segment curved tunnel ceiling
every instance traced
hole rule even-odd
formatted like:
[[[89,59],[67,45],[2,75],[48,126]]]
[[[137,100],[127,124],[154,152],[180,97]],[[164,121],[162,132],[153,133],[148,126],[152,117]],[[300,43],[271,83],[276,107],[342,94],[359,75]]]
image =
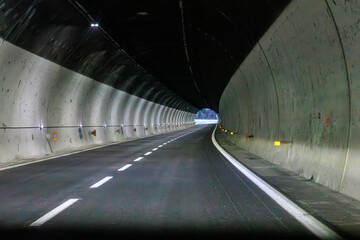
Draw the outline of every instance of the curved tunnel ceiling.
[[[198,0],[200,1],[180,0],[74,0],[62,1],[26,0],[20,1],[6,0],[0,2],[0,35],[6,40],[18,46],[56,63],[116,88],[154,102],[196,113],[198,109],[210,108],[218,112],[219,99],[231,76],[266,30],[286,6],[290,0],[264,0],[242,1]],[[90,21],[99,22],[101,29],[90,29]]]
[[[218,103],[222,93],[230,78],[238,67],[248,54],[256,43],[289,2],[288,0],[255,0],[249,1],[227,0],[200,0],[196,1],[190,0],[156,0],[152,1],[144,0],[119,0],[115,1],[91,0],[78,0],[94,17],[130,56],[152,75],[170,89],[200,109],[208,107],[218,112]],[[190,59],[187,59],[184,44],[185,40]]]

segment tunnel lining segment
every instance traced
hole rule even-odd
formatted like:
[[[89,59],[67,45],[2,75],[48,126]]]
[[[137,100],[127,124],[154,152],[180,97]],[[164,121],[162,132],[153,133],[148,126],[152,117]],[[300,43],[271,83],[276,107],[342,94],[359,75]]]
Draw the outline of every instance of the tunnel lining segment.
[[[276,96],[277,108],[277,117],[278,119],[277,124],[276,137],[279,137],[280,125],[280,112],[278,91],[274,76],[273,71],[271,67],[265,52],[260,42],[257,42],[258,46],[259,46],[261,51],[263,54],[270,72],[272,80],[273,83]]]
[[[352,116],[351,112],[352,108],[351,103],[351,84],[350,82],[349,71],[346,56],[345,54],[343,42],[340,34],[339,29],[332,11],[327,0],[324,0],[325,2],[335,28],[339,41],[344,62],[345,68],[346,76],[348,87],[349,108],[349,117],[348,130],[347,147],[345,160],[342,174],[340,183],[339,184],[339,190],[341,189],[345,176],[348,161],[349,155],[349,151],[351,135]]]

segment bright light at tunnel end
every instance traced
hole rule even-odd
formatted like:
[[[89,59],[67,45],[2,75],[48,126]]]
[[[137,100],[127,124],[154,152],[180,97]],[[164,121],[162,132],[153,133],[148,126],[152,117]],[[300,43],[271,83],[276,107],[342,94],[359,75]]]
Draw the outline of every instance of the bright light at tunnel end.
[[[195,123],[196,125],[207,124],[217,124],[218,122],[218,120],[216,119],[195,119]]]
[[[208,108],[204,108],[204,109],[198,111],[196,115],[195,116],[195,123],[196,125],[207,124],[217,124],[218,122],[218,117],[216,113],[212,110]]]

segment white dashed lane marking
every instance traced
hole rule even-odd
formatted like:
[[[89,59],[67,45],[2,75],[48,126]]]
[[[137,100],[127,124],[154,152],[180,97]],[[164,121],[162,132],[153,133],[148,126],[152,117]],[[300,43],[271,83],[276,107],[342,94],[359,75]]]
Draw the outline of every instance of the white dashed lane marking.
[[[127,169],[133,165],[131,164],[127,164],[122,167],[123,168],[118,169],[118,171],[123,171]]]
[[[70,199],[68,200],[54,209],[43,216],[35,221],[29,226],[34,227],[40,226],[54,217],[79,200],[81,199]]]
[[[112,179],[112,176],[108,176],[104,178],[91,186],[89,187],[92,188],[97,188],[105,183],[111,179]]]
[[[134,160],[135,162],[139,161],[143,159],[143,157],[139,157]]]

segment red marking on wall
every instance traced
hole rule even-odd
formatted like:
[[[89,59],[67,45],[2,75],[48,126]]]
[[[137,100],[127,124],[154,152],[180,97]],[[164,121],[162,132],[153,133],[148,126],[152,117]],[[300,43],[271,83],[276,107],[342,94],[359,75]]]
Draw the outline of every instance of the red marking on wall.
[[[331,123],[331,117],[327,117],[329,118],[326,118],[325,123],[326,127],[329,127]]]

